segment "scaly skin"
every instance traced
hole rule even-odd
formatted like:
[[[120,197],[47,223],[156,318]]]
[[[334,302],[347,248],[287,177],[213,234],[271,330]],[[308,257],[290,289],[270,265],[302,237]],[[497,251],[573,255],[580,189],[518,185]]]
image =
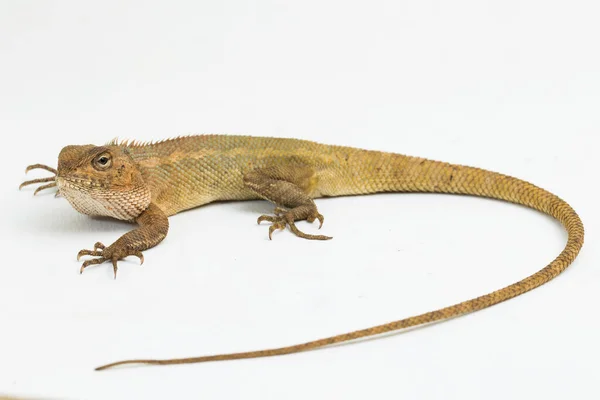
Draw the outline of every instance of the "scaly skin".
[[[128,360],[101,366],[97,370],[133,363],[164,365],[272,356],[293,353],[451,318],[482,309],[520,295],[549,281],[565,270],[576,257],[583,243],[584,233],[582,222],[572,208],[556,195],[522,180],[485,170],[396,154],[320,144],[303,140],[219,135],[204,135],[177,138],[156,143],[112,142],[104,146],[67,146],[59,153],[58,170],[38,164],[26,169],[42,168],[54,173],[54,177],[24,182],[21,186],[37,183],[47,183],[35,192],[54,186],[78,211],[91,215],[101,215],[136,222],[140,227],[124,235],[108,247],[99,242],[90,250],[81,250],[77,256],[97,256],[82,263],[81,272],[88,266],[108,261],[112,262],[116,278],[117,261],[129,255],[136,255],[143,261],[142,251],[158,244],[167,235],[169,215],[218,200],[244,200],[264,198],[276,204],[274,216],[259,216],[258,222],[270,221],[269,238],[274,230],[289,227],[297,236],[308,239],[327,240],[329,236],[304,234],[295,225],[295,221],[302,220],[324,222],[316,207],[313,198],[386,192],[419,192],[464,194],[498,199],[523,205],[542,212],[558,220],[568,232],[568,240],[565,248],[552,262],[534,274],[518,282],[488,294],[434,311],[369,328],[301,344],[265,350],[168,360]]]

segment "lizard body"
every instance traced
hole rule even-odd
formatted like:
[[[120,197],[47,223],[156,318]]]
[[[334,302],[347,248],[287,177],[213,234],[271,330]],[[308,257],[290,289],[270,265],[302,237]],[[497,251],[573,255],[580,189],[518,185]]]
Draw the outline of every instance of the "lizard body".
[[[31,165],[26,169],[42,168],[54,173],[52,177],[24,182],[21,186],[37,183],[47,183],[35,192],[55,186],[75,209],[86,214],[107,216],[138,223],[139,227],[127,233],[108,247],[96,242],[93,250],[81,250],[77,256],[96,256],[83,262],[80,272],[91,265],[111,261],[116,276],[118,260],[130,255],[138,256],[143,263],[143,251],[160,243],[168,233],[168,215],[215,201],[265,199],[276,204],[275,215],[262,215],[257,222],[270,221],[269,238],[274,230],[288,228],[298,236],[306,239],[327,240],[329,236],[305,234],[296,227],[295,220],[324,221],[313,200],[320,197],[364,194],[382,192],[418,192],[462,194],[493,198],[527,206],[556,218],[568,231],[568,240],[565,248],[556,259],[536,273],[520,281],[491,293],[438,310],[369,328],[287,347],[247,352],[167,360],[129,360],[98,367],[104,369],[123,364],[139,363],[164,365],[271,356],[297,352],[446,319],[482,309],[522,294],[543,284],[557,276],[575,259],[583,243],[584,232],[582,223],[575,211],[564,201],[552,193],[519,179],[482,169],[391,153],[320,144],[306,140],[222,135],[201,135],[176,138],[155,143],[119,142],[115,140],[104,146],[67,146],[60,152],[57,170],[40,164]]]

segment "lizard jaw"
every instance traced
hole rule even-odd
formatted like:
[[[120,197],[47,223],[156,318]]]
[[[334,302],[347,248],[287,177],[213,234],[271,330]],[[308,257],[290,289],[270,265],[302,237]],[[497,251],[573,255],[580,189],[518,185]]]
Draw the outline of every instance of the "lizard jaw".
[[[83,214],[94,216],[105,216],[127,221],[131,221],[141,214],[148,206],[151,200],[151,194],[147,187],[142,185],[122,190],[115,190],[115,188],[105,188],[103,184],[88,179],[74,178],[69,178],[58,176],[57,182],[61,195],[67,199],[74,209]]]

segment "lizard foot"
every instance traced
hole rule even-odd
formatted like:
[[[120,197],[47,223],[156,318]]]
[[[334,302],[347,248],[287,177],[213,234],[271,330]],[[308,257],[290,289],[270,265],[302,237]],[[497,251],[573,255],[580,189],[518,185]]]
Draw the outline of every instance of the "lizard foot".
[[[34,191],[34,195],[38,194],[41,191],[49,188],[56,187],[56,180],[57,170],[51,167],[45,165],[39,164],[35,164],[27,167],[25,173],[29,172],[30,170],[37,169],[43,169],[49,171],[55,175],[50,177],[44,178],[31,180],[23,182],[19,187],[19,189],[29,185],[40,183],[49,183],[39,187]]]
[[[307,234],[299,230],[295,225],[295,221],[304,220],[311,223],[318,219],[320,223],[319,230],[322,226],[325,218],[314,209],[310,210],[307,214],[301,206],[290,210],[280,207],[276,207],[274,211],[275,216],[263,215],[258,218],[257,223],[259,224],[264,221],[272,222],[272,224],[269,228],[269,239],[272,240],[272,233],[276,230],[283,230],[287,226],[289,226],[291,231],[297,236],[303,238],[311,240],[327,240],[332,239],[332,237],[321,235],[315,235]]]
[[[125,248],[117,248],[114,244],[108,247],[100,242],[94,243],[94,249],[90,250],[84,249],[78,252],[77,257],[78,262],[82,256],[95,256],[99,258],[91,259],[84,261],[80,269],[80,274],[89,266],[103,263],[110,260],[113,264],[114,276],[116,278],[118,268],[117,265],[117,261],[130,255],[137,256],[140,260],[140,265],[142,265],[144,261],[144,257],[141,251],[133,250],[129,250]]]

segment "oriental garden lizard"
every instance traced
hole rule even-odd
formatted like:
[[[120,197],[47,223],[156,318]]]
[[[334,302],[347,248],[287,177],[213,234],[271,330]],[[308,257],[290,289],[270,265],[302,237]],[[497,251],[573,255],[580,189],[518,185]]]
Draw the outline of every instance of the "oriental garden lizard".
[[[314,198],[388,192],[414,192],[463,194],[498,199],[530,207],[557,219],[569,233],[565,248],[551,263],[532,275],[496,291],[437,310],[361,330],[290,346],[254,351],[187,358],[158,360],[144,359],[122,361],[102,366],[98,370],[125,364],[178,364],[272,356],[293,353],[451,318],[482,309],[520,295],[549,281],[565,270],[577,255],[583,243],[584,231],[582,222],[572,207],[554,194],[519,179],[482,169],[391,153],[320,144],[304,140],[260,137],[219,135],[201,135],[183,137],[151,143],[145,143],[114,140],[103,146],[85,145],[64,147],[59,155],[57,169],[39,164],[28,166],[27,171],[38,168],[52,172],[55,176],[23,182],[21,187],[36,183],[45,183],[34,192],[54,187],[79,212],[90,215],[111,217],[136,223],[138,227],[122,236],[108,247],[97,241],[92,250],[80,250],[77,257],[94,256],[83,262],[80,272],[92,265],[111,262],[116,276],[118,260],[131,255],[144,259],[142,251],[155,246],[166,237],[169,225],[168,216],[215,201],[266,199],[276,205],[273,215],[261,215],[257,222],[270,221],[269,239],[273,232],[287,227],[300,238],[325,241],[332,237],[304,233],[295,225],[296,221],[324,221],[314,202]]]

